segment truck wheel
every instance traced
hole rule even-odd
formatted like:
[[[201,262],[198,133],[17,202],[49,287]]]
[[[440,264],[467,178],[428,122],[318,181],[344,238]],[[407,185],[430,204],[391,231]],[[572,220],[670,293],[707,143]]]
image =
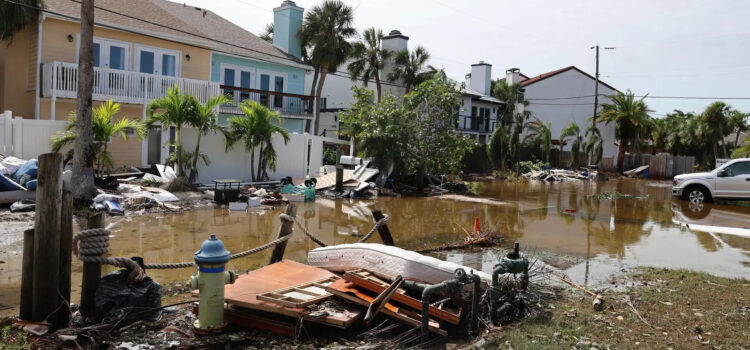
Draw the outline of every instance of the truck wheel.
[[[685,199],[689,200],[690,202],[698,204],[711,201],[711,196],[709,192],[705,187],[701,186],[689,186],[685,191]]]

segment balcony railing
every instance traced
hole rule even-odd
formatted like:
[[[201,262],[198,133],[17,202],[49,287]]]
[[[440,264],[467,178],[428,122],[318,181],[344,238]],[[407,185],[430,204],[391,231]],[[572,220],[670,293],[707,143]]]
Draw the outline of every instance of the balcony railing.
[[[485,133],[492,133],[497,125],[497,120],[491,117],[490,118],[475,116],[469,116],[459,115],[459,117],[457,125],[457,129],[464,131],[472,132]]]
[[[177,85],[181,92],[193,95],[202,102],[220,93],[219,84],[208,81],[165,76],[123,70],[94,67],[94,73],[93,100],[111,100],[122,103],[145,104],[153,100],[164,96],[170,87]],[[78,85],[78,64],[56,61],[43,64],[43,96],[48,97],[76,98]]]
[[[230,114],[243,114],[238,105],[245,100],[253,100],[273,110],[277,111],[283,116],[304,119],[312,119],[313,106],[312,99],[307,95],[303,95],[239,87],[224,85],[220,85],[221,92],[229,98],[231,102],[220,107],[220,112]]]

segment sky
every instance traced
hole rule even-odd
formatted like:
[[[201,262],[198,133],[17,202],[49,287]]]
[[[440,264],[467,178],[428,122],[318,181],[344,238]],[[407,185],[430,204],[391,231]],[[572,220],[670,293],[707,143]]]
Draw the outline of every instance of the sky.
[[[696,0],[617,0],[525,0],[521,1],[435,0],[343,0],[355,9],[354,26],[360,31],[370,27],[382,29],[386,33],[396,28],[409,37],[409,49],[422,45],[431,53],[430,64],[445,69],[449,77],[462,81],[471,64],[481,60],[493,64],[492,78],[504,77],[506,69],[516,67],[529,77],[573,65],[593,75],[595,70],[594,45],[616,49],[600,51],[600,79],[621,91],[631,90],[638,95],[662,96],[737,97],[746,99],[726,100],[731,106],[750,113],[750,1]],[[266,24],[273,22],[273,8],[281,4],[282,0],[183,0],[178,2],[209,9],[253,33],[260,33]],[[655,118],[677,109],[700,112],[714,100],[661,99],[646,98]],[[309,10],[323,0],[295,0],[298,6]],[[561,91],[561,98],[574,96]]]

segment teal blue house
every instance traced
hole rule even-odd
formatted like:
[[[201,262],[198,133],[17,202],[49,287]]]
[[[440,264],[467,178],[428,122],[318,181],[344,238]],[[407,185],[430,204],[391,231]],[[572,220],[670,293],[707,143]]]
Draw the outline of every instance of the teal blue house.
[[[211,57],[210,81],[220,83],[222,91],[232,102],[220,108],[221,123],[225,123],[228,118],[242,113],[236,106],[243,100],[250,99],[258,102],[278,112],[282,117],[282,126],[290,132],[304,133],[308,131],[313,117],[312,101],[304,93],[306,72],[313,68],[301,61],[301,46],[296,34],[302,24],[304,10],[291,1],[287,0],[274,10],[274,28],[273,43],[266,42],[253,34],[245,31],[242,38],[237,37],[233,42],[241,40],[243,45],[227,45],[219,50],[213,50]]]

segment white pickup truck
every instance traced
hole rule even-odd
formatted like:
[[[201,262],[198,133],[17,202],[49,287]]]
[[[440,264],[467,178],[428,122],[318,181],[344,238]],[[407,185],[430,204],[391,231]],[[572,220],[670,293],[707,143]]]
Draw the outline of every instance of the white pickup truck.
[[[696,173],[678,175],[674,177],[672,191],[672,195],[686,199],[696,203],[701,203],[705,201],[710,201],[714,198],[731,199],[750,199],[750,158],[743,158],[739,159],[735,159],[720,166],[710,172]]]

